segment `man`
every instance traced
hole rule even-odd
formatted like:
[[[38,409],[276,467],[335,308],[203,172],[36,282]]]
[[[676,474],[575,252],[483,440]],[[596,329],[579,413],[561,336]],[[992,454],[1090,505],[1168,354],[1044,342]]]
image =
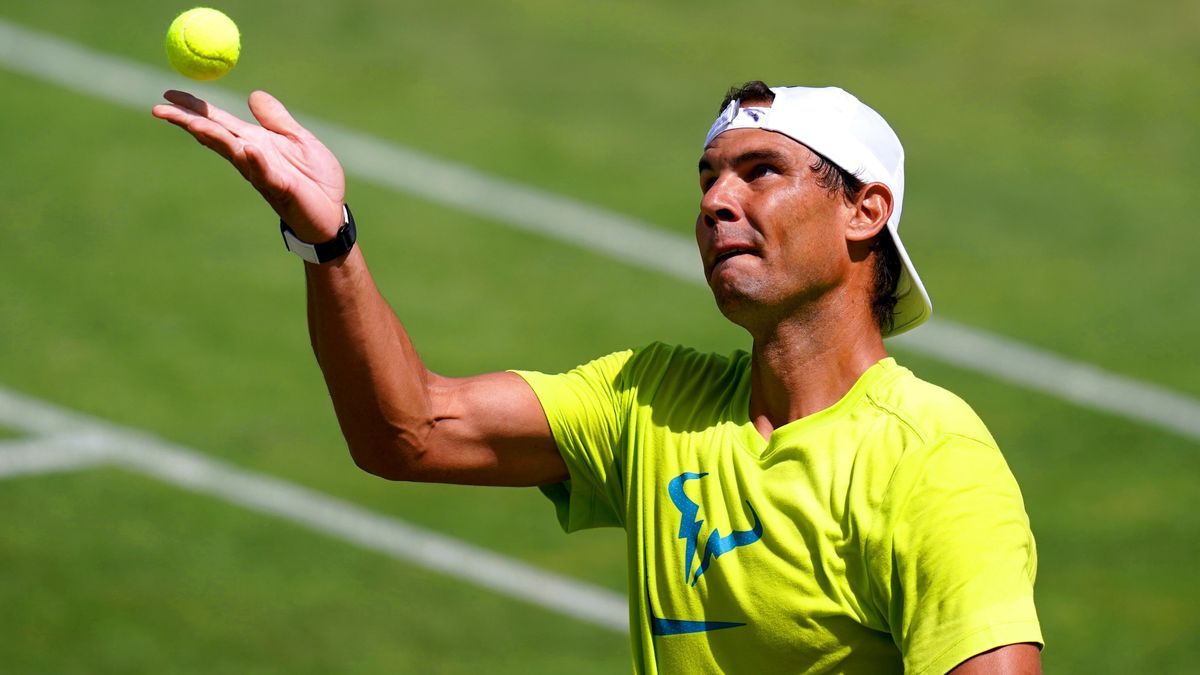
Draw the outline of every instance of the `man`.
[[[390,479],[497,485],[538,485],[554,501],[565,530],[611,525],[627,529],[634,667],[648,673],[900,672],[927,673],[1039,673],[1041,636],[1032,598],[1036,553],[1018,488],[990,435],[966,403],[918,379],[887,356],[882,337],[915,327],[932,312],[928,297],[897,235],[904,187],[902,145],[882,117],[841,89],[772,88],[756,81],[729,93],[707,138],[699,166],[702,196],[695,228],[703,269],[721,313],[751,334],[753,350],[722,357],[659,344],[609,355],[561,375],[510,372],[449,379],[426,370],[399,320],[379,294],[354,239],[342,172],[334,156],[265,92],[251,94],[250,109],[262,126],[249,124],[182,92],[169,92],[153,114],[180,126],[231,162],[280,214],[288,248],[305,257],[311,339],[351,454],[362,469]]]

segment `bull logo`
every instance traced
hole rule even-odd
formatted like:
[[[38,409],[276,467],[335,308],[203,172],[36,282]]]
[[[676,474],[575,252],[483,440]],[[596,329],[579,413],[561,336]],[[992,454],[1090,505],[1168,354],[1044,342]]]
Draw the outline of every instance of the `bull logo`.
[[[753,522],[753,527],[748,530],[734,530],[728,535],[722,536],[716,528],[711,531],[700,553],[700,562],[693,575],[693,565],[699,546],[701,529],[705,520],[698,518],[700,505],[692,501],[684,491],[685,482],[702,479],[709,474],[685,472],[671,480],[668,485],[668,493],[674,505],[681,512],[681,517],[678,538],[685,540],[685,582],[694,587],[699,578],[709,567],[713,560],[739,547],[747,546],[760,540],[763,533],[762,523],[748,499],[745,503]]]

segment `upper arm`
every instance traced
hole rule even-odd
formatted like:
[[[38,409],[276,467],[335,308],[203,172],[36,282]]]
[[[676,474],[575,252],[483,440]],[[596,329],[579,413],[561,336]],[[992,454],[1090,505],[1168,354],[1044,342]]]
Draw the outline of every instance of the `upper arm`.
[[[891,547],[893,566],[889,614],[892,631],[904,655],[906,667],[913,672],[946,672],[971,657],[1005,645],[1043,642],[1032,597],[1036,567],[1036,550],[1018,486],[996,446],[968,438],[951,436],[902,463],[895,479],[905,483],[893,520]]]
[[[550,374],[531,371],[515,371],[472,378],[452,379],[429,375],[425,391],[430,394],[434,411],[421,460],[422,480],[503,485],[539,485],[555,505],[560,524],[567,532],[591,527],[624,526],[629,508],[628,485],[637,462],[644,414],[654,399],[656,387],[670,369],[679,349],[655,342],[641,349],[612,352],[565,372]],[[705,368],[708,357],[692,358]],[[679,371],[691,371],[685,362]]]
[[[531,486],[557,482],[566,478],[566,468],[555,443],[539,400],[525,380],[510,371],[461,378],[450,378],[429,374],[427,387],[431,415],[422,442],[411,456],[399,461],[396,473],[387,477],[442,483],[512,486]]]
[[[1041,675],[1040,650],[1037,644],[1022,643],[1003,646],[977,655],[963,662],[949,672],[953,675]]]
[[[631,402],[630,385],[625,376],[633,352],[628,350],[601,357],[564,373],[548,374],[529,371],[504,372],[465,378],[445,378],[426,371],[422,390],[427,410],[418,424],[404,424],[404,439],[381,439],[383,470],[368,469],[373,473],[391,478],[446,483],[543,487],[558,506],[560,520],[568,530],[620,523],[623,503],[622,440]]]

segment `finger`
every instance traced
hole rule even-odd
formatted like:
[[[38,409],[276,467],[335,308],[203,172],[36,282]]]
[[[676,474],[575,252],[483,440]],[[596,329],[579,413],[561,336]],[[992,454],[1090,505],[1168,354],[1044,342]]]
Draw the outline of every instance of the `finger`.
[[[193,119],[208,119],[191,110],[175,104],[158,104],[153,107],[151,113],[156,117],[173,123],[186,129],[188,122]]]
[[[276,204],[287,191],[286,179],[284,175],[274,170],[265,154],[257,147],[247,143],[242,149],[246,161],[244,175],[271,204]]]
[[[270,182],[268,166],[266,160],[261,155],[259,150],[253,145],[248,144],[243,147],[243,153],[246,159],[247,178],[251,179],[252,183],[265,187],[270,187]]]
[[[200,126],[193,128],[192,125],[193,120],[201,120],[210,124],[216,125],[206,118],[202,117],[191,111],[174,105],[157,105],[152,110],[152,114],[156,117],[169,122],[181,128],[195,136],[197,130],[201,128]]]
[[[163,96],[170,102],[194,113],[212,120],[237,135],[244,136],[253,133],[254,126],[232,114],[189,93],[175,90],[168,90]]]
[[[235,165],[240,170],[243,162],[242,149],[244,144],[242,140],[233,134],[229,130],[206,117],[201,116],[189,110],[172,106],[156,106],[154,114],[172,123],[188,132],[200,143],[213,150]]]
[[[213,150],[230,162],[241,172],[244,168],[243,142],[227,130],[209,120],[197,119],[189,123],[188,129],[201,144]]]
[[[185,122],[193,113],[187,112],[175,105],[159,104],[153,107],[151,112],[154,117],[174,123]]]
[[[157,105],[151,110],[154,116],[172,123],[190,133],[198,142],[215,151],[233,164],[244,176],[246,171],[244,154],[245,139],[232,133],[228,129],[208,118],[198,114],[191,109],[172,104],[173,105]]]
[[[264,128],[294,138],[312,136],[291,115],[280,101],[266,92],[258,90],[251,93],[249,100],[250,111]]]

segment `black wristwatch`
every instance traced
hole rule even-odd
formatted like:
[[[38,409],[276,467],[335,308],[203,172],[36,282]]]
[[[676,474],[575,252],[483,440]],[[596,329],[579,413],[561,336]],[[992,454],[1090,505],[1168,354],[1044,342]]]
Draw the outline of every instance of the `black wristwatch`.
[[[356,240],[356,225],[348,205],[344,204],[344,222],[333,239],[319,244],[310,244],[299,239],[291,228],[280,218],[280,229],[287,249],[306,261],[319,264],[325,263],[341,257],[348,253],[354,245]]]

